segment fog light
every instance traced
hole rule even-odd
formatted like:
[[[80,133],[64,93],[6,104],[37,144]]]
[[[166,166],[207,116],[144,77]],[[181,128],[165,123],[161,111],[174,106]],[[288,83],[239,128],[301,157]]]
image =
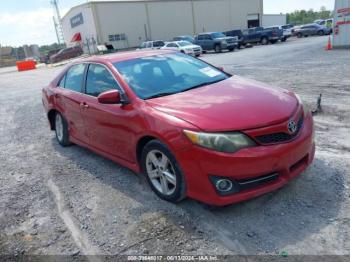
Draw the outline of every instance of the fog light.
[[[217,180],[215,185],[218,191],[222,192],[226,192],[231,191],[231,190],[233,186],[232,181],[231,181],[227,179],[221,179]]]

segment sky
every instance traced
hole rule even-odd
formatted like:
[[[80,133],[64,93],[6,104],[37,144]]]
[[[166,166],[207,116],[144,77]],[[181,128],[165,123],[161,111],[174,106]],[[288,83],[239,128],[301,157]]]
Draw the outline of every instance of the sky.
[[[46,44],[50,44],[56,42],[56,36],[53,24],[53,9],[50,3],[50,0],[19,0],[13,1],[5,0],[1,0],[0,5],[0,45],[4,46],[8,45],[15,46],[20,46],[26,44],[37,44],[41,45]],[[334,8],[334,0],[264,0],[264,14],[274,14],[291,12],[295,10],[310,9],[319,10],[322,5],[331,10]],[[58,0],[59,7],[62,15],[63,15],[73,6],[86,2],[86,0]]]

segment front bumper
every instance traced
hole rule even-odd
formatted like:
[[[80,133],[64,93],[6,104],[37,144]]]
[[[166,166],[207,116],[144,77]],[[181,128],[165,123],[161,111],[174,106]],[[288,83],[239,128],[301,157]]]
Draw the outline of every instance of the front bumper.
[[[234,49],[238,47],[238,42],[235,42],[231,43],[221,44],[223,49]]]
[[[187,191],[188,196],[195,199],[209,204],[222,206],[250,199],[277,189],[285,185],[289,181],[297,176],[309,166],[313,160],[315,152],[315,145],[313,139],[313,121],[310,113],[305,119],[304,124],[297,138],[290,142],[280,144],[265,146],[260,146],[244,149],[232,154],[222,153],[209,150],[193,145],[189,149],[178,152],[177,157],[184,172],[186,177]],[[225,177],[232,180],[241,181],[257,178],[268,175],[273,173],[277,173],[278,177],[272,181],[225,196],[219,195],[210,179],[211,176]]]

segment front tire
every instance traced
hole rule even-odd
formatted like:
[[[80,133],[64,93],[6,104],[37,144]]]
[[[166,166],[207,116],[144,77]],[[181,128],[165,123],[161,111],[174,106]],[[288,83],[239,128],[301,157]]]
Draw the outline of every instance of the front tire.
[[[261,42],[262,45],[267,45],[269,41],[268,42],[268,38],[264,37],[263,37],[260,42]]]
[[[64,118],[58,111],[55,115],[55,130],[56,138],[60,145],[64,147],[68,146],[71,144],[69,140],[69,134],[67,121]]]
[[[168,148],[164,144],[157,140],[152,140],[145,146],[142,153],[141,162],[142,170],[145,175],[146,173],[147,180],[150,186],[157,196],[164,200],[174,203],[176,203],[182,200],[186,197],[186,193],[185,180],[182,172],[178,163],[173,155]]]
[[[215,49],[214,47],[216,53],[221,53],[222,51],[221,45],[215,45]]]

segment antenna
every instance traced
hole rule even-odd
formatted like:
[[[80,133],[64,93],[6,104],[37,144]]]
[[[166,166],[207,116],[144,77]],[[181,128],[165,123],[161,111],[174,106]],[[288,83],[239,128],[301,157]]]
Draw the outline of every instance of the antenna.
[[[58,44],[64,43],[65,42],[64,40],[63,31],[62,27],[61,18],[58,6],[58,1],[56,0],[51,0],[50,2],[54,10],[54,16],[53,18],[55,29],[58,42]]]

